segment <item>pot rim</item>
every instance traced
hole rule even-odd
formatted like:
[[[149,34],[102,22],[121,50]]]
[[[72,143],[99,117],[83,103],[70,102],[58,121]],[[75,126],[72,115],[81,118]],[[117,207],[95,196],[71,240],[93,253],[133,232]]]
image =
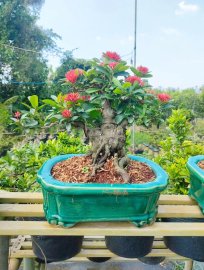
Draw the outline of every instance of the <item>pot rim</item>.
[[[64,155],[57,156],[46,161],[43,165],[38,172],[37,176],[37,180],[44,188],[48,189],[52,189],[54,188],[60,190],[65,190],[66,188],[66,193],[71,193],[73,190],[76,191],[78,190],[79,192],[83,190],[83,192],[87,190],[94,192],[98,191],[101,195],[101,193],[112,193],[116,190],[120,192],[120,195],[126,195],[126,193],[135,193],[139,189],[140,193],[150,191],[150,192],[155,191],[160,191],[165,189],[168,183],[168,175],[159,165],[152,161],[146,158],[138,156],[132,155],[127,155],[130,159],[145,163],[151,167],[154,172],[156,176],[155,180],[151,182],[134,184],[117,184],[85,183],[66,183],[59,181],[52,177],[51,170],[54,165],[59,162],[75,156],[81,156],[84,154],[68,154]]]
[[[187,164],[187,168],[192,172],[193,172],[199,176],[199,178],[203,179],[204,182],[204,170],[202,169],[197,165],[198,163],[199,162],[203,160],[204,160],[204,155],[195,155],[197,156],[190,157],[188,160]]]

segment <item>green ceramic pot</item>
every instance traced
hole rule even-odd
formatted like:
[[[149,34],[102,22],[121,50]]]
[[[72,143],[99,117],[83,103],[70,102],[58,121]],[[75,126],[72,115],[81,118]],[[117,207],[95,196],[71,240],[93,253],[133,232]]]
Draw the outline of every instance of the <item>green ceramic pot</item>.
[[[204,170],[200,168],[197,164],[199,162],[203,160],[204,160],[204,155],[198,155],[189,158],[187,164],[187,168],[189,169],[190,173],[190,187],[189,194],[192,198],[196,200],[200,207],[204,215]]]
[[[156,175],[156,179],[151,182],[140,184],[95,184],[87,183],[83,184],[71,183],[66,183],[58,181],[52,177],[51,172],[52,167],[57,163],[77,155],[75,154],[69,154],[55,157],[44,163],[38,173],[38,182],[41,184],[44,198],[44,208],[45,216],[49,223],[61,225],[69,228],[78,222],[99,221],[132,221],[136,226],[140,227],[146,224],[150,224],[155,220],[157,212],[157,203],[159,198],[160,192],[166,188],[168,180],[168,176],[164,170],[157,164],[145,158],[131,155],[129,157],[130,159],[145,163],[150,166]]]

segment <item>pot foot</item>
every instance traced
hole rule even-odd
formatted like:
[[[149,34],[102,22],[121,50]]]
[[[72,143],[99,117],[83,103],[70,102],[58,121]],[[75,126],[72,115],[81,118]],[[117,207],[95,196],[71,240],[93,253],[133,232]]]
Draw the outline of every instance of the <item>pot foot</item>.
[[[71,228],[69,227],[73,227],[76,223],[66,222],[64,222],[56,218],[52,219],[48,219],[48,221],[50,224],[57,225],[64,227]]]
[[[150,225],[154,223],[156,219],[156,217],[152,217],[150,218],[146,219],[148,220],[139,220],[133,221],[135,220],[131,221],[135,226],[140,228],[146,226],[146,225]]]

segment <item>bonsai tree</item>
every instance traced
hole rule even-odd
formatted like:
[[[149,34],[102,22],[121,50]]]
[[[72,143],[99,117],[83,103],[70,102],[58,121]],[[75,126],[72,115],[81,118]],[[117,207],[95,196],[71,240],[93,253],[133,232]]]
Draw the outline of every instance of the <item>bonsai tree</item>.
[[[126,129],[136,121],[140,116],[145,114],[145,110],[150,103],[154,102],[154,95],[150,94],[146,91],[149,87],[147,80],[148,77],[151,77],[148,68],[141,66],[137,68],[128,66],[126,62],[121,60],[120,56],[115,52],[108,51],[102,55],[102,61],[95,59],[91,62],[92,66],[86,71],[78,68],[70,70],[66,73],[64,83],[67,87],[67,95],[52,96],[52,99],[47,99],[42,102],[51,105],[52,111],[48,118],[52,121],[55,119],[61,122],[66,122],[67,128],[72,126],[83,129],[85,135],[87,139],[91,144],[91,153],[93,169],[91,176],[94,176],[97,170],[103,166],[107,159],[113,157],[116,171],[123,179],[126,184],[129,180],[129,175],[125,169],[128,163],[128,158],[125,152]]]

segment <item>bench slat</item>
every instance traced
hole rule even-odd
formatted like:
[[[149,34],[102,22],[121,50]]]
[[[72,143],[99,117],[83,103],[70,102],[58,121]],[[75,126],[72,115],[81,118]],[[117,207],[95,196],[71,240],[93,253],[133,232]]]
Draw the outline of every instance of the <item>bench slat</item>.
[[[51,225],[46,222],[28,221],[1,221],[0,226],[0,235],[4,236],[5,235],[28,235],[26,234],[35,235],[87,235],[85,236],[91,235],[96,236],[100,235],[119,236],[153,236],[157,237],[166,236],[204,236],[203,223],[179,223],[155,222],[152,226],[147,226],[141,229],[136,227],[132,224],[127,222],[112,222],[84,223],[80,223],[71,228],[67,228],[59,227]]]
[[[117,256],[107,249],[94,249],[96,250],[90,249],[82,249],[80,253],[75,256],[78,257],[117,257]],[[180,258],[182,256],[177,255],[168,249],[152,249],[151,253],[150,253],[146,256],[151,257],[163,256],[168,257],[177,256],[177,258]],[[10,254],[10,258],[32,258],[36,257],[33,252],[32,250],[20,250],[18,251]]]
[[[43,217],[44,215],[43,208],[42,204],[0,204],[0,216],[5,217]],[[168,217],[179,217],[183,218],[187,217],[198,218],[202,218],[204,217],[200,209],[197,205],[159,205],[157,217],[161,218]]]
[[[0,203],[42,203],[43,201],[42,193],[38,192],[32,192],[34,193],[28,192],[0,192]],[[161,195],[159,199],[159,204],[171,204],[176,205],[180,204],[185,205],[194,205],[197,203],[196,202],[186,195]]]
[[[104,249],[106,248],[105,241],[83,241],[83,243],[82,248],[85,249],[95,249],[97,248]],[[166,247],[163,241],[154,241],[153,246],[154,249],[165,249]],[[21,246],[21,250],[27,250],[32,248],[32,242],[30,241],[24,241]]]

